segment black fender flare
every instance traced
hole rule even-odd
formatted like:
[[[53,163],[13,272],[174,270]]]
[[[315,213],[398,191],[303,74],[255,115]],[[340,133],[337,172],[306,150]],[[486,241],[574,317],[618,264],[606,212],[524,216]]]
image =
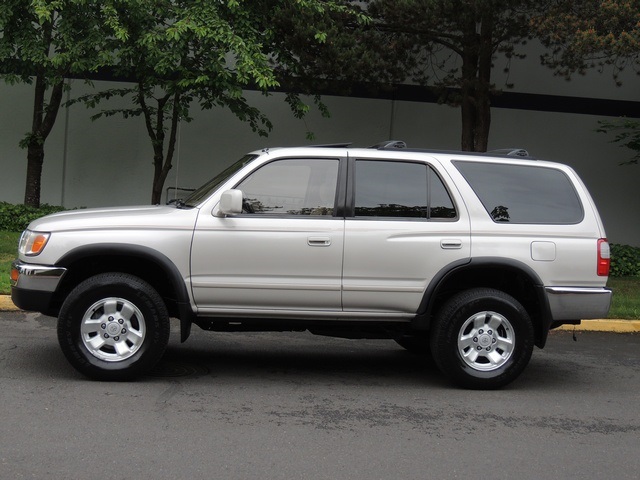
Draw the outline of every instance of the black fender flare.
[[[426,289],[413,324],[414,328],[423,330],[428,328],[436,297],[444,284],[453,276],[463,271],[483,268],[504,269],[525,275],[532,283],[541,312],[539,338],[536,345],[542,348],[546,342],[547,336],[553,320],[548,300],[543,283],[538,274],[529,265],[517,260],[500,257],[474,257],[459,260],[445,266],[433,277]]]
[[[67,267],[78,261],[99,256],[124,256],[140,258],[152,262],[160,267],[166,275],[177,296],[175,300],[178,310],[181,329],[181,341],[185,342],[190,333],[192,324],[196,316],[192,308],[187,288],[182,276],[176,266],[166,255],[152,248],[139,245],[134,245],[111,243],[99,243],[78,247],[66,253],[56,262],[56,266]]]

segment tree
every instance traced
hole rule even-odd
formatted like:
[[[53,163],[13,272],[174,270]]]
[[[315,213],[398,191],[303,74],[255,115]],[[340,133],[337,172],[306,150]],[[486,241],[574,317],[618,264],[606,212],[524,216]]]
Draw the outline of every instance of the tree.
[[[19,145],[27,150],[27,171],[24,201],[26,205],[38,207],[40,203],[41,183],[45,142],[55,123],[65,88],[65,75],[82,75],[96,69],[105,62],[108,56],[100,47],[105,39],[99,27],[102,23],[100,13],[100,2],[85,0],[4,0],[0,5],[0,76],[11,85],[20,82],[34,85],[34,102],[31,128]]]
[[[277,76],[289,89],[310,94],[319,91],[331,90],[343,94],[350,94],[355,87],[373,90],[392,89],[393,83],[406,79],[406,66],[409,59],[407,48],[398,44],[400,38],[372,23],[368,16],[363,19],[362,14],[367,12],[361,9],[365,2],[355,2],[351,9],[325,12],[321,15],[312,10],[301,11],[291,4],[272,12],[271,20],[282,41],[287,47],[288,58],[281,56],[276,67]]]
[[[588,69],[597,68],[601,69],[610,68],[617,86],[621,84],[619,73],[626,69],[640,70],[640,0],[564,0],[556,3],[544,16],[533,17],[532,24],[535,32],[546,46],[550,48],[550,52],[542,57],[542,62],[569,80],[574,73],[585,74]],[[613,141],[636,152],[632,159],[621,163],[637,165],[640,158],[640,122],[626,119],[616,122],[601,122],[597,131],[604,133],[617,132]]]
[[[543,63],[568,79],[575,73],[584,74],[590,68],[611,66],[614,80],[619,84],[619,73],[626,68],[640,68],[640,0],[563,0],[555,2],[543,15],[534,16],[531,21],[534,32],[546,46],[550,48],[550,52],[542,56]]]
[[[154,170],[151,203],[160,203],[164,183],[171,168],[176,144],[177,128],[181,120],[190,121],[189,109],[196,104],[204,110],[217,106],[227,108],[259,134],[264,136],[273,126],[264,114],[249,104],[243,94],[243,89],[252,86],[265,93],[280,85],[275,70],[289,67],[298,72],[300,60],[279,34],[270,18],[286,8],[292,15],[301,14],[324,17],[330,12],[364,18],[346,6],[333,1],[313,0],[296,0],[195,2],[184,0],[112,0],[105,4],[106,24],[111,32],[109,50],[117,53],[115,72],[133,80],[132,86],[100,92],[79,98],[92,108],[115,95],[131,99],[131,107],[101,111],[92,118],[121,114],[124,118],[142,116],[152,144]],[[286,94],[286,99],[296,117],[302,117],[309,109],[296,92]],[[323,42],[323,31],[313,29],[311,41]]]
[[[614,131],[616,134],[612,142],[619,143],[621,147],[629,148],[635,152],[634,156],[629,160],[620,162],[621,165],[629,165],[633,164],[638,165],[640,162],[640,121],[638,121],[624,118],[616,122],[602,121],[598,122],[600,126],[596,131],[602,133],[608,134]]]
[[[411,54],[408,65],[410,76],[421,84],[433,87],[439,92],[441,101],[461,108],[462,126],[461,148],[467,151],[486,151],[491,121],[491,95],[499,91],[491,80],[495,59],[500,54],[506,58],[508,70],[511,59],[522,57],[516,50],[517,46],[525,42],[529,35],[530,18],[540,7],[542,2],[527,0],[403,0],[373,0],[370,5],[369,13],[374,17],[377,27],[392,35],[399,50],[408,49]]]

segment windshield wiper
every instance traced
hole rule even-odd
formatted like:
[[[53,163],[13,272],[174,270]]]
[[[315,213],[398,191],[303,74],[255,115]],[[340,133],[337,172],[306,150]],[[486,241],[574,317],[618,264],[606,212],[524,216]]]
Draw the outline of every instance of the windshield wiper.
[[[191,206],[186,204],[182,198],[176,198],[169,200],[166,205],[174,205],[179,209],[187,209],[194,208]]]

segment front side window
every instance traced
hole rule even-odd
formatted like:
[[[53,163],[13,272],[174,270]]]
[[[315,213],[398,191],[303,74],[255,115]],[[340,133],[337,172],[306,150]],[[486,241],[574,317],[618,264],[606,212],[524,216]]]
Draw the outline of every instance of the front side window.
[[[239,171],[239,170],[257,157],[257,155],[246,155],[224,170],[211,180],[192,193],[188,198],[184,200],[184,205],[193,207],[207,198],[223,183],[235,173]]]
[[[244,212],[250,214],[324,216],[332,216],[334,211],[339,165],[339,159],[283,159],[266,164],[244,179],[236,188],[243,192],[244,206]]]
[[[444,185],[433,169],[425,164],[408,162],[363,160],[357,160],[355,170],[355,217],[396,217],[434,219],[450,219],[456,217],[456,212],[452,201]]]
[[[477,195],[493,221],[501,223],[528,224],[575,224],[582,221],[584,214],[580,200],[570,180],[565,173],[558,169],[534,166],[477,162],[456,161],[454,164],[465,178]]]

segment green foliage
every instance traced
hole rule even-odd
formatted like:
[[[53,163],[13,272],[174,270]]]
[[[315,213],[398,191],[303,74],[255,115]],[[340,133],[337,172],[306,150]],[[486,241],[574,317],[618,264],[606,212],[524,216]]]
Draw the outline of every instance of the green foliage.
[[[101,0],[1,0],[0,5],[0,78],[9,84],[24,83],[33,85],[34,92],[31,128],[19,145],[27,150],[27,172],[25,194],[25,203],[38,207],[40,200],[40,189],[45,142],[55,123],[65,88],[69,88],[64,79],[70,75],[82,77],[111,62],[112,53],[104,47],[107,35],[103,27],[104,19]]]
[[[567,79],[575,72],[583,74],[590,68],[608,66],[612,68],[613,78],[619,84],[619,72],[627,68],[636,69],[640,66],[640,0],[565,0],[551,3],[548,9],[532,21],[534,32],[546,47],[550,47],[550,52],[542,57],[542,62]]]
[[[242,91],[249,87],[256,87],[266,95],[280,87],[278,69],[292,69],[297,72],[304,71],[300,55],[296,54],[304,43],[327,43],[327,31],[311,26],[303,42],[292,47],[272,19],[285,8],[291,17],[324,18],[332,14],[358,21],[362,17],[355,8],[337,0],[277,0],[266,2],[242,2],[233,0],[213,2],[150,0],[106,0],[101,2],[105,28],[106,50],[114,54],[113,67],[117,75],[134,80],[130,87],[109,90],[75,99],[93,108],[102,102],[118,96],[129,100],[129,105],[121,109],[105,109],[91,117],[121,115],[125,118],[142,116],[153,148],[154,173],[152,203],[159,202],[164,182],[171,167],[176,145],[177,126],[180,121],[189,121],[191,107],[206,109],[217,107],[226,108],[258,134],[265,137],[273,127],[270,120],[257,108],[249,104]],[[302,100],[298,92],[287,94],[287,101],[294,115],[303,118],[309,108]]]
[[[353,2],[351,10],[340,9],[319,11],[314,9],[303,10],[293,3],[281,2],[271,13],[270,20],[279,42],[287,46],[279,54],[275,64],[278,79],[282,80],[288,90],[313,94],[320,85],[341,88],[340,93],[348,93],[354,83],[359,82],[358,88],[363,88],[362,83],[387,85],[406,79],[406,49],[399,46],[392,33],[384,31],[371,23],[372,19],[360,10],[366,2]],[[335,81],[340,80],[339,86]]]
[[[47,89],[57,84],[61,84],[66,76],[71,75],[81,76],[97,70],[100,67],[111,63],[112,54],[103,48],[105,43],[104,17],[101,10],[101,2],[96,0],[3,0],[0,4],[0,78],[11,84],[22,82],[29,84],[36,83]],[[50,106],[44,101],[33,115],[45,115]],[[42,132],[30,132],[33,136]]]
[[[627,245],[611,244],[611,261],[610,276],[614,277],[633,276],[640,276],[640,248]]]
[[[0,295],[10,294],[10,271],[12,262],[17,258],[18,253],[17,251],[20,232],[10,232],[0,230]]]
[[[621,162],[620,164],[638,164],[640,160],[640,120],[622,119],[615,122],[603,121],[599,121],[600,126],[596,132],[608,134],[614,132],[615,136],[612,142],[621,144],[619,146],[631,149],[637,153],[629,160]]]
[[[395,45],[399,56],[408,56],[407,75],[420,84],[436,90],[442,103],[461,108],[462,124],[462,150],[486,151],[489,137],[491,95],[500,89],[492,82],[492,73],[499,55],[505,58],[503,70],[508,71],[512,60],[525,56],[517,50],[530,36],[530,19],[543,9],[544,0],[481,0],[475,1],[429,0],[372,0],[369,11],[375,20],[374,24],[387,33],[390,42]],[[505,83],[504,88],[511,88],[510,83]]]
[[[566,0],[551,4],[549,9],[532,19],[533,32],[549,50],[541,59],[543,63],[568,80],[576,73],[583,74],[589,69],[596,67],[601,70],[607,68],[611,69],[613,78],[617,85],[621,84],[619,77],[620,72],[626,69],[638,70],[640,66],[640,0]],[[605,134],[614,133],[616,137],[611,141],[637,152],[631,159],[620,164],[638,164],[640,157],[640,122],[636,120],[622,119],[615,122],[601,122],[597,131]]]
[[[20,204],[16,205],[4,202],[0,202],[0,231],[20,232],[26,228],[30,222],[36,219],[49,214],[59,212],[65,210],[64,207],[43,204],[38,208]]]

